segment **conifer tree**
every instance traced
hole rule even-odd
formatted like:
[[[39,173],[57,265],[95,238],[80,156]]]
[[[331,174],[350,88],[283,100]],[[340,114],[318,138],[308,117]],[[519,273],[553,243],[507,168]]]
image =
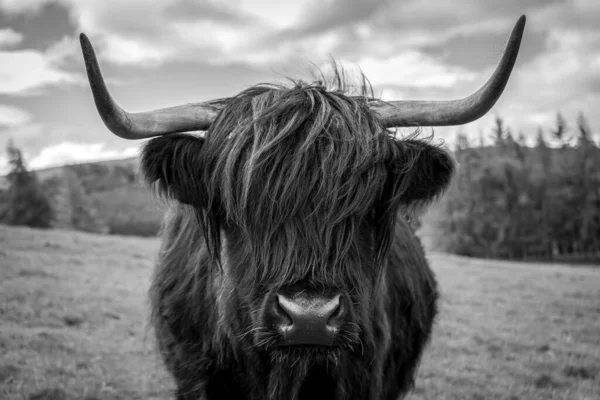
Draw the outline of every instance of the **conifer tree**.
[[[9,141],[7,148],[8,157],[9,159],[10,171],[7,177],[9,184],[9,188],[6,194],[6,205],[0,216],[0,221],[9,225],[22,225],[41,228],[50,228],[53,217],[53,210],[47,198],[44,193],[35,173],[27,169],[21,151],[16,147],[12,141]]]

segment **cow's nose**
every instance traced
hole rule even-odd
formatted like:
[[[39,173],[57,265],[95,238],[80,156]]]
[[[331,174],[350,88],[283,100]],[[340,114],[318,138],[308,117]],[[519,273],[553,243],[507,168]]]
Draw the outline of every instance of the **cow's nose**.
[[[291,295],[285,294],[277,294],[274,303],[273,321],[284,338],[282,345],[318,345],[331,346],[338,329],[344,322],[347,312],[347,307],[342,296],[336,294],[328,296],[313,294],[303,291]]]

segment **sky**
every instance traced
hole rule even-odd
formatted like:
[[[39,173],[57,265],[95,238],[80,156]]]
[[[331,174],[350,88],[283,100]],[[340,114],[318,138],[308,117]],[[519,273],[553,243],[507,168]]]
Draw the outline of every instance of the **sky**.
[[[123,140],[107,131],[96,111],[86,77],[78,37],[81,31],[88,35],[97,52],[103,73],[114,98],[127,111],[140,111],[229,96],[257,83],[285,81],[285,76],[307,78],[313,64],[324,69],[332,57],[351,71],[362,70],[373,84],[375,94],[386,100],[446,100],[468,96],[487,80],[499,60],[511,30],[520,15],[527,15],[527,23],[519,57],[502,97],[485,117],[460,127],[435,128],[435,135],[450,144],[460,129],[471,138],[489,137],[495,116],[501,116],[515,133],[521,131],[529,142],[533,143],[539,127],[549,132],[559,111],[573,127],[578,114],[583,111],[594,133],[600,128],[600,0],[296,0],[290,3],[277,0],[158,0],[0,0],[0,172],[7,167],[4,149],[10,138],[23,152],[29,167],[34,169],[77,162],[135,156],[143,142]]]

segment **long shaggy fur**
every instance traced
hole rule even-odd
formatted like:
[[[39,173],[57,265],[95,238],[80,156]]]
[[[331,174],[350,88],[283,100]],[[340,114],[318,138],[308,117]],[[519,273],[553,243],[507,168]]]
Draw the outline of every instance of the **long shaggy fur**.
[[[357,228],[348,217],[367,214],[373,207],[384,186],[386,175],[384,161],[392,156],[393,149],[384,139],[388,134],[368,110],[366,97],[349,97],[343,94],[343,86],[328,92],[325,86],[296,83],[290,90],[280,86],[265,85],[254,87],[229,100],[228,104],[211,128],[205,144],[202,175],[210,208],[220,207],[232,224],[243,227],[246,237],[250,239],[249,256],[257,262],[281,266],[278,277],[269,276],[270,269],[261,269],[260,280],[292,281],[314,271],[317,266],[327,263],[339,274],[339,265],[353,245]],[[302,233],[303,243],[299,243],[299,233],[286,230],[289,225],[311,230]],[[216,240],[219,221],[208,219],[207,223]],[[214,240],[214,253],[218,253],[218,241]],[[382,237],[382,243],[390,242]]]
[[[341,69],[334,69],[333,79],[326,84],[322,80],[309,84],[293,80],[291,85],[257,85],[232,98],[217,100],[211,105],[223,109],[203,139],[187,135],[172,135],[151,140],[142,154],[142,171],[162,196],[176,200],[165,223],[163,244],[151,291],[153,322],[164,361],[178,383],[178,399],[206,398],[279,399],[333,398],[338,399],[393,399],[410,389],[421,352],[429,337],[435,313],[436,285],[418,240],[405,221],[403,211],[429,203],[444,192],[454,171],[454,161],[444,150],[414,136],[401,141],[383,127],[368,105],[376,101],[365,77],[357,88],[350,88]],[[264,324],[264,300],[284,286],[295,284],[313,288],[335,287],[349,294],[352,320],[342,327],[335,349],[277,349],[278,333]]]

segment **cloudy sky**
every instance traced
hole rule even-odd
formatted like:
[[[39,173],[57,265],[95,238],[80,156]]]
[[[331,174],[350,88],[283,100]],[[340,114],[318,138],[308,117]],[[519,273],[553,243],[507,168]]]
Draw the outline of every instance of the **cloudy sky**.
[[[485,82],[496,65],[514,23],[524,13],[528,19],[519,59],[503,96],[487,116],[462,128],[475,139],[482,131],[486,136],[495,115],[501,115],[514,130],[522,130],[533,142],[538,126],[551,129],[557,110],[572,122],[580,111],[585,113],[594,132],[600,129],[600,0],[297,0],[293,1],[265,0],[0,0],[0,146],[2,150],[10,137],[24,152],[30,167],[37,168],[73,162],[134,156],[141,143],[116,138],[106,129],[97,115],[87,82],[78,39],[79,32],[86,33],[94,45],[113,96],[127,111],[138,111],[232,95],[254,83],[282,81],[284,76],[304,77],[312,64],[324,66],[332,56],[350,69],[360,67],[373,84],[376,93],[385,99],[452,99],[470,94]],[[451,142],[458,128],[437,129],[435,134]],[[4,151],[0,155],[0,170],[5,162]]]

